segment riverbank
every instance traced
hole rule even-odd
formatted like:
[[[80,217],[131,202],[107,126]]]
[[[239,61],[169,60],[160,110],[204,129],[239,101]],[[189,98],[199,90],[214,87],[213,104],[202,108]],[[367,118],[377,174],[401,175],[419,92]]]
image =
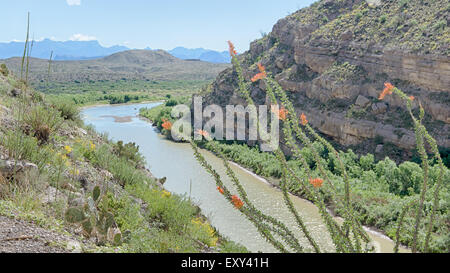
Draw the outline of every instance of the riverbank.
[[[163,100],[149,100],[151,101],[145,100],[147,101],[141,101],[131,102],[116,104],[111,104],[107,101],[105,101],[102,103],[94,102],[96,103],[86,105],[82,105],[78,107],[81,110],[79,111],[83,111],[83,110],[95,107],[110,106],[132,105],[135,104],[139,105],[140,104],[157,103],[161,103],[165,101]]]
[[[227,161],[231,164],[241,169],[250,175],[254,177],[260,181],[275,188],[281,192],[279,185],[279,181],[275,179],[268,179],[260,176],[256,174],[244,167],[232,161]],[[392,239],[387,236],[383,231],[374,227],[363,226],[364,229],[373,236],[373,239],[377,239],[375,238],[378,237],[394,245],[396,243]],[[330,214],[337,220],[341,223],[343,222],[343,219],[337,215],[337,213],[329,207],[327,209]],[[410,250],[407,246],[400,244],[399,250],[401,253],[406,252],[410,252]],[[296,195],[289,193],[291,197],[296,197],[313,204],[310,200],[305,199],[301,196]],[[380,246],[378,244],[377,252],[381,252]]]
[[[349,178],[352,202],[362,224],[378,232],[382,233],[392,240],[396,240],[398,223],[401,214],[406,205],[418,199],[421,188],[424,171],[418,163],[407,161],[398,164],[386,157],[384,160],[376,161],[373,154],[357,155],[351,150],[339,152]],[[276,180],[280,178],[282,166],[273,154],[260,152],[257,147],[250,147],[244,144],[217,142],[218,146],[228,159],[236,163],[276,184]],[[450,225],[447,220],[449,213],[448,207],[450,198],[450,184],[444,184],[440,191],[438,206],[436,210],[434,231],[431,237],[430,252],[450,252]],[[339,172],[339,163],[334,156],[321,143],[314,143],[314,148],[322,158],[326,172],[340,194],[344,194],[345,186]],[[151,109],[141,111],[140,115],[150,118],[163,135],[170,137],[170,131],[163,128],[164,120],[171,122],[175,121],[170,115],[172,107],[162,105]],[[412,208],[404,214],[402,231],[399,235],[400,244],[410,247],[412,243],[416,208]],[[427,171],[432,174],[428,186],[427,202],[432,202],[432,196],[440,171],[439,165],[432,163]],[[303,148],[301,153],[313,171],[312,176],[321,177],[321,173],[315,166],[313,153],[310,148]],[[333,201],[333,195],[330,188],[325,184],[322,190],[329,209],[336,215],[341,215],[341,211],[337,210],[331,205]],[[303,169],[298,167],[302,165],[300,160],[292,158],[287,161],[291,167],[300,178],[305,175]],[[301,188],[298,184],[292,182],[287,185],[289,191],[299,197],[303,196]],[[443,180],[450,179],[450,172],[447,167]],[[207,142],[200,142],[200,146],[209,150]],[[426,209],[423,214],[424,219],[429,217],[430,211]],[[428,221],[424,220],[421,229],[425,229]]]
[[[197,206],[182,196],[171,193],[164,189],[160,182],[145,166],[136,146],[113,141],[106,136],[98,134],[91,126],[86,126],[78,119],[78,113],[66,115],[60,105],[47,101],[39,92],[23,86],[17,79],[0,76],[0,250],[15,252],[103,252],[120,253],[189,252],[243,252],[243,247],[220,237],[207,221]],[[1,229],[6,226],[12,226],[9,233]],[[76,249],[68,248],[75,243]]]
[[[366,225],[368,223],[363,221],[362,223],[365,230],[369,232],[369,236],[374,240],[381,240],[384,246],[389,245],[393,246],[388,250],[385,246],[383,251],[391,252],[395,243],[392,238],[387,235],[386,232],[381,229],[374,226],[370,226]],[[229,160],[230,163],[237,167],[242,169],[262,182],[269,185],[274,188],[281,192],[279,184],[279,179],[272,177],[261,176],[257,174],[253,171],[242,161],[237,162]],[[342,213],[333,206],[332,207],[331,197],[328,195],[325,197],[328,198],[328,202],[326,204],[328,212],[339,222],[343,222],[340,213]],[[311,204],[314,204],[304,196],[297,191],[290,190],[289,194],[293,197],[299,198]],[[401,243],[400,246],[400,252],[410,252],[410,249],[405,245]],[[200,147],[209,151],[212,152],[208,145],[200,145]],[[358,202],[353,205],[358,205]]]
[[[231,165],[236,167],[258,180],[260,182],[270,186],[275,189],[280,193],[281,191],[278,184],[278,179],[272,177],[268,178],[257,174],[246,166],[242,162],[236,163],[238,162],[229,161]],[[384,252],[392,251],[394,244],[392,240],[385,235],[379,230],[374,229],[376,228],[365,227],[371,237],[375,239],[381,240],[380,244],[382,247]],[[299,198],[307,202],[313,207],[314,207],[312,203],[304,199],[299,195],[295,195],[291,193],[291,197]],[[140,117],[144,120],[153,124],[150,119],[145,117]],[[407,252],[408,250],[402,246],[400,250],[402,252]],[[202,147],[209,151],[205,145],[201,145]],[[332,215],[337,215],[333,210]],[[331,211],[332,209],[330,206],[329,208]],[[158,131],[161,132],[158,127]]]

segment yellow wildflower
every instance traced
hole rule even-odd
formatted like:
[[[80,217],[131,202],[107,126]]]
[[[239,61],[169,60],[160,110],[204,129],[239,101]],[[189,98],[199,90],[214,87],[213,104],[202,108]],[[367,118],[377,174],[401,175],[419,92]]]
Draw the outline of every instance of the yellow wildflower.
[[[72,148],[71,147],[66,145],[64,148],[66,152],[66,154],[70,154],[72,152]]]
[[[63,161],[67,161],[68,159],[67,155],[65,154],[59,153],[58,151],[57,156]]]
[[[218,237],[214,235],[216,234],[216,233],[213,227],[207,222],[203,222],[201,218],[197,217],[199,218],[192,219],[191,222],[195,225],[196,229],[197,229],[203,232],[207,235],[207,238],[204,238],[206,245],[207,243],[209,247],[216,246],[218,241]]]
[[[162,196],[165,197],[170,197],[171,195],[171,193],[165,190],[162,191]]]

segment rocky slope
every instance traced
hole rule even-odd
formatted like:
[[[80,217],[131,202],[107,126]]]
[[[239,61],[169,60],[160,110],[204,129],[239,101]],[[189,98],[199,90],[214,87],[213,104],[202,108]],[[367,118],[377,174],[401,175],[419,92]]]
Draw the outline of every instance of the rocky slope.
[[[415,0],[406,1],[374,0],[321,0],[278,21],[269,35],[250,44],[250,50],[239,56],[248,80],[257,72],[256,63],[262,63],[290,95],[299,113],[305,112],[313,126],[342,145],[364,152],[377,150],[382,155],[400,149],[413,150],[415,141],[411,123],[400,100],[391,96],[382,101],[377,100],[385,82],[391,82],[407,93],[414,96],[416,110],[420,101],[427,113],[426,125],[442,147],[450,147],[449,131],[450,117],[450,47],[450,13],[450,6],[446,0],[423,1]],[[216,103],[221,105],[243,103],[237,92],[237,77],[233,69],[228,69],[220,74],[212,86],[212,92],[204,99],[206,104]],[[250,86],[256,103],[262,104],[266,103],[265,86],[258,81]],[[398,155],[404,158],[411,157],[412,152]]]
[[[81,249],[81,245],[76,238],[71,238],[70,236],[61,234],[47,229],[42,228],[34,224],[21,220],[0,216],[0,253],[56,253],[79,252]]]
[[[4,70],[0,70],[0,252],[69,252],[73,251],[90,252],[217,252],[226,249],[234,252],[246,250],[220,237],[203,216],[199,208],[188,200],[165,190],[162,185],[166,179],[156,179],[145,166],[145,160],[134,143],[113,142],[106,136],[97,134],[92,127],[83,125],[76,106],[47,101],[44,95],[32,89]]]

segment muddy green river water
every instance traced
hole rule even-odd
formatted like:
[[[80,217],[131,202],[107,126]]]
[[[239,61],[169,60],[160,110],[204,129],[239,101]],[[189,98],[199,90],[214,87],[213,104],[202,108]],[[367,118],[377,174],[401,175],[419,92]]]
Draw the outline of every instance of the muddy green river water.
[[[151,108],[160,103],[145,103],[113,106],[96,106],[83,109],[82,116],[86,124],[92,124],[98,132],[108,134],[110,138],[117,141],[134,142],[138,145],[147,162],[147,166],[156,177],[167,177],[165,188],[174,193],[189,196],[199,205],[205,215],[209,217],[212,225],[222,234],[234,241],[240,243],[253,252],[276,252],[276,250],[261,237],[254,226],[225,200],[216,189],[214,181],[209,175],[197,162],[193,156],[193,152],[189,144],[172,142],[167,140],[162,136],[146,121],[138,118],[139,109],[144,107]],[[307,246],[308,244],[295,223],[294,219],[286,207],[281,192],[259,177],[235,164],[231,164],[233,169],[247,191],[249,197],[262,211],[273,216],[287,224],[298,236],[303,245]],[[333,251],[333,245],[316,207],[308,201],[292,196],[292,200],[303,219],[324,251]],[[376,247],[379,252],[392,252],[394,243],[383,235],[373,231],[368,231]],[[207,151],[202,151],[206,159],[219,173],[224,181],[231,187],[231,182],[227,177],[220,159]]]

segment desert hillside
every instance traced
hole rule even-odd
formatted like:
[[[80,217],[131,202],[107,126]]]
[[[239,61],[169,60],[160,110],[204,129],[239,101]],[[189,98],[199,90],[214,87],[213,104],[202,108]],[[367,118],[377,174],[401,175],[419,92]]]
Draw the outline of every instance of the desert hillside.
[[[146,161],[135,143],[112,142],[107,136],[96,133],[93,127],[84,125],[80,117],[79,109],[72,103],[48,101],[43,94],[29,87],[2,68],[0,72],[0,253],[116,252],[218,252],[221,241],[198,207],[185,198],[167,191],[162,187],[165,179],[158,179],[145,167]]]
[[[450,61],[449,2],[444,0],[425,1],[413,0],[407,1],[321,0],[278,21],[269,34],[251,44],[250,50],[239,56],[248,80],[258,72],[257,64],[261,62],[289,94],[299,114],[305,112],[314,127],[340,144],[361,152],[376,151],[381,157],[388,154],[393,158],[409,159],[414,156],[413,151],[415,140],[412,124],[400,108],[405,108],[401,101],[391,96],[382,101],[378,97],[386,82],[391,82],[415,98],[414,106],[417,112],[420,102],[428,114],[424,121],[443,150],[450,147],[449,133],[450,113],[449,89],[450,83]],[[230,68],[220,74],[212,86],[212,90],[205,103],[231,104],[244,103],[237,93],[238,85],[235,71]],[[256,82],[251,87],[253,99],[259,104],[264,104],[267,100],[264,83]]]
[[[100,59],[77,61],[51,61],[50,76],[49,78],[49,60],[30,58],[30,64],[29,73],[31,82],[35,84],[49,80],[52,82],[81,82],[104,81],[115,81],[123,79],[132,80],[156,80],[160,81],[171,80],[194,80],[201,81],[214,79],[219,72],[230,66],[227,64],[216,64],[199,61],[182,60],[174,57],[168,53],[162,50],[153,51],[149,50],[132,50],[117,53]],[[7,67],[19,76],[22,58],[11,58],[0,61],[8,66]]]

